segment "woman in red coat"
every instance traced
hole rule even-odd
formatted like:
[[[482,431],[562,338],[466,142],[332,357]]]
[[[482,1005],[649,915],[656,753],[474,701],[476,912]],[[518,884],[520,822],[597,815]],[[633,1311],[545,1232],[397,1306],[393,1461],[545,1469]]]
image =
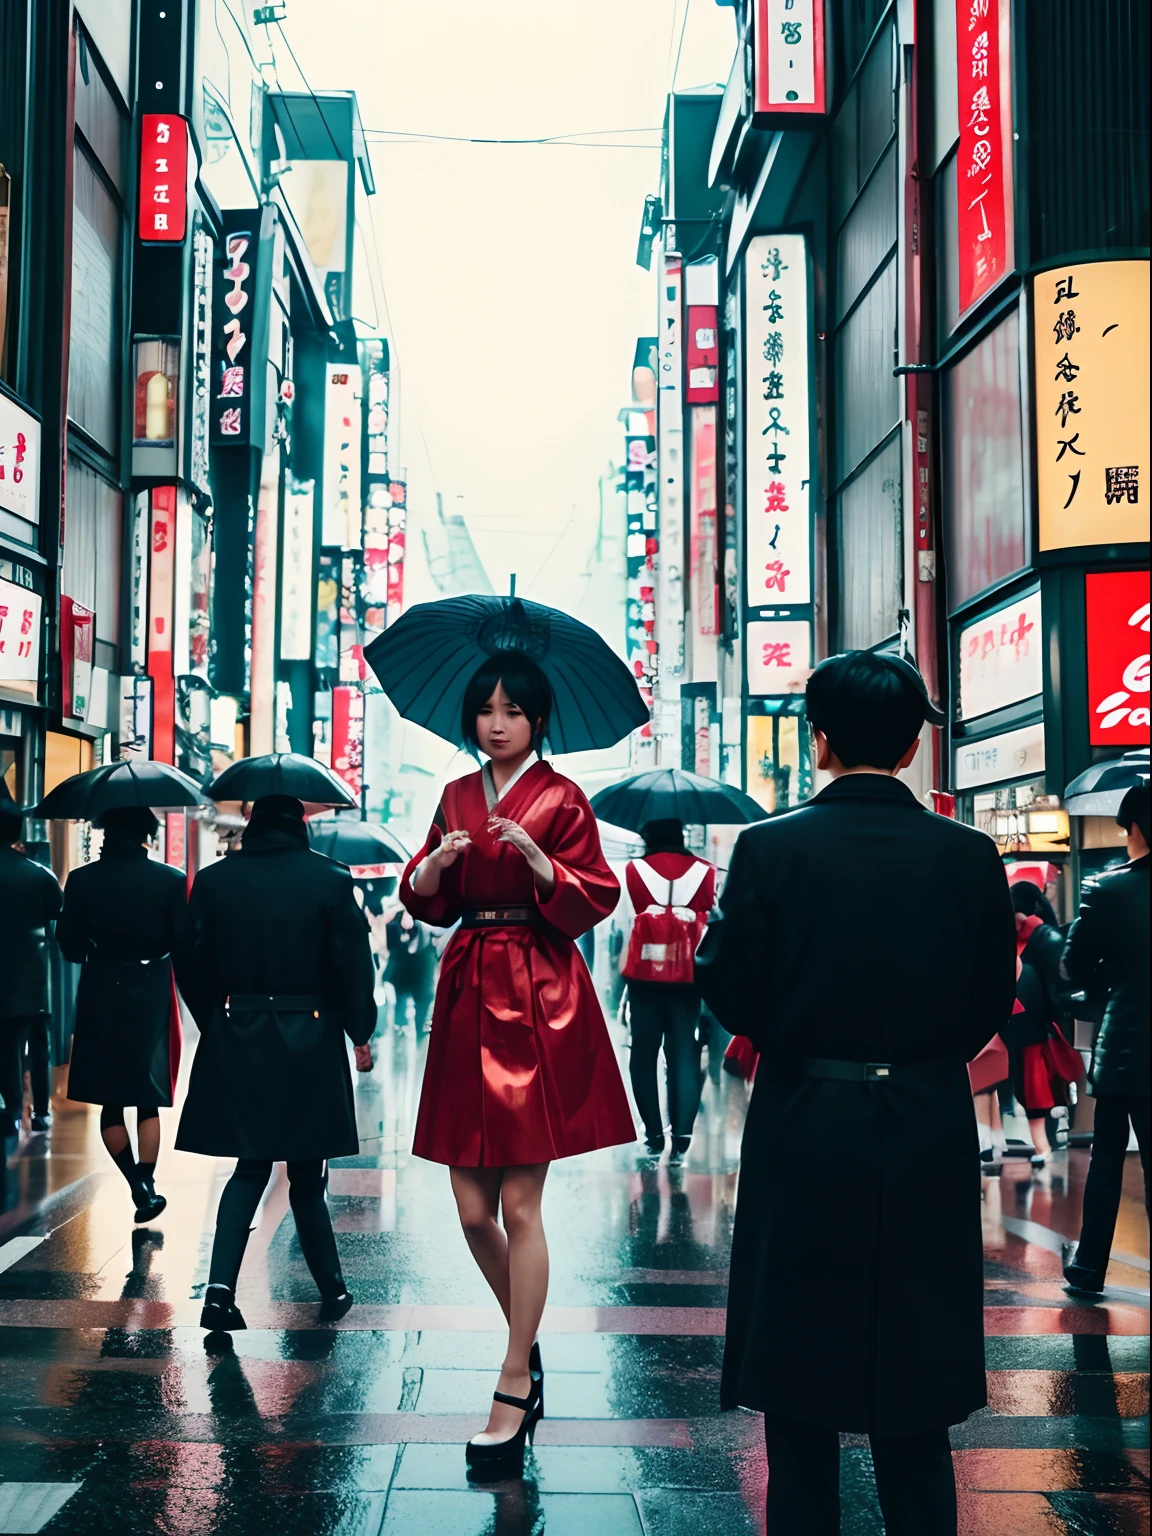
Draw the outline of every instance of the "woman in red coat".
[[[482,770],[447,785],[427,841],[405,871],[400,900],[417,919],[442,927],[461,922],[443,957],[413,1148],[417,1156],[449,1165],[461,1223],[472,1254],[509,1322],[508,1347],[487,1429],[467,1446],[473,1476],[505,1477],[522,1467],[523,1443],[543,1413],[542,1374],[535,1337],[547,1295],[548,1253],[539,1206],[551,1160],[634,1140],[635,1131],[620,1073],[590,975],[573,941],[614,910],[620,890],[601,850],[595,818],[581,790],[537,756],[547,728],[551,697],[548,681],[529,659],[504,652],[487,661],[470,683],[462,710],[464,741],[490,758]]]

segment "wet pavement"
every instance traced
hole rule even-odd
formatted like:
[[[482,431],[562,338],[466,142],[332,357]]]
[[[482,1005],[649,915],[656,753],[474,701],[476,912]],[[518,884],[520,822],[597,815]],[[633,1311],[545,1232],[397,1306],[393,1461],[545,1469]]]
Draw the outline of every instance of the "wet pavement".
[[[295,1239],[281,1167],[258,1214],[238,1292],[250,1328],[228,1346],[197,1327],[216,1203],[231,1164],[172,1152],[175,1112],[164,1112],[165,1146],[157,1178],[170,1207],[148,1230],[133,1230],[130,1193],[101,1150],[96,1115],[77,1107],[57,1113],[51,1135],[9,1142],[0,1230],[0,1531],[189,1536],[696,1536],[762,1532],[765,1468],[758,1415],[718,1412],[723,1307],[746,1086],[725,1074],[707,1085],[696,1137],[684,1168],[638,1166],[634,1149],[614,1149],[553,1166],[544,1199],[554,1278],[541,1336],[549,1407],[523,1482],[478,1490],[465,1483],[462,1442],[483,1426],[503,1349],[499,1315],[465,1249],[444,1171],[408,1154],[422,1059],[415,1037],[389,1028],[377,1041],[377,1068],[357,1085],[361,1155],[332,1164],[329,1196],[346,1276],[358,1304],[338,1325],[318,1325],[314,1290]],[[1107,1294],[1098,1304],[1073,1303],[1060,1286],[1059,1241],[1076,1232],[1088,1153],[1073,1149],[1040,1171],[1016,1161],[985,1182],[986,1322],[990,1407],[953,1431],[964,1536],[1134,1536],[1148,1530],[1148,1235],[1135,1156],[1131,1155]],[[844,1532],[859,1536],[882,1532],[865,1437],[843,1437]],[[906,1285],[932,1288],[931,1253]],[[802,1150],[780,1148],[783,1172]]]

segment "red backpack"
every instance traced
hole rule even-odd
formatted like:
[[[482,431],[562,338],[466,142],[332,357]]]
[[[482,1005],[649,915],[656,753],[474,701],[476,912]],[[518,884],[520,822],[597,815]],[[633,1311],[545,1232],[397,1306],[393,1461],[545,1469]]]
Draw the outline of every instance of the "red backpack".
[[[706,916],[688,906],[712,867],[706,861],[698,860],[675,880],[665,880],[643,859],[638,859],[633,866],[652,898],[652,904],[636,914],[622,975],[629,980],[687,984],[693,983],[695,954],[706,924]]]

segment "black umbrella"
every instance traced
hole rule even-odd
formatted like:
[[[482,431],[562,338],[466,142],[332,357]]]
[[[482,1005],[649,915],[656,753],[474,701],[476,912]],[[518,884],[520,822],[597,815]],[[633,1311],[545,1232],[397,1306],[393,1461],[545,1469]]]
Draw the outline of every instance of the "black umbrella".
[[[407,863],[410,855],[396,836],[384,824],[336,817],[308,820],[308,833],[311,845],[317,851],[348,866],[363,866],[390,863]]]
[[[648,721],[648,714],[631,671],[594,629],[555,609],[513,597],[466,595],[414,606],[365,649],[365,657],[400,714],[458,746],[460,742],[462,705],[468,682],[488,657],[500,651],[521,651],[537,664],[548,678],[554,697],[548,736],[552,749],[559,753],[609,747]]]
[[[194,780],[170,764],[148,759],[136,759],[105,766],[71,776],[55,787],[35,809],[33,815],[45,819],[92,821],[103,812],[129,807],[178,808],[208,804],[205,794]]]
[[[315,759],[296,753],[273,753],[241,759],[224,770],[209,787],[208,792],[213,800],[250,802],[267,795],[285,795],[313,804],[353,807],[356,803],[348,788],[336,774]]]
[[[1068,784],[1064,793],[1065,810],[1071,815],[1116,815],[1126,791],[1138,785],[1150,783],[1150,757],[1148,747],[1126,753],[1122,758],[1094,764]]]
[[[647,771],[601,790],[590,801],[597,818],[635,832],[650,821],[673,819],[691,825],[745,824],[763,819],[768,814],[752,797],[729,785],[679,769],[669,767]]]

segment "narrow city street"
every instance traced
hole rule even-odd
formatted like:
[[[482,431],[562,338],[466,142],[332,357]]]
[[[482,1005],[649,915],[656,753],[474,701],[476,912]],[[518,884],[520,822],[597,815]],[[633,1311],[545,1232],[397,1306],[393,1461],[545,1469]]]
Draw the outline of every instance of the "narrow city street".
[[[0,1531],[169,1536],[540,1536],[728,1536],[763,1531],[765,1467],[759,1415],[718,1412],[726,1275],[747,1086],[725,1073],[710,1081],[684,1168],[638,1164],[640,1144],[557,1163],[550,1172],[544,1210],[552,1252],[552,1287],[541,1336],[548,1404],[523,1483],[469,1488],[462,1443],[481,1427],[503,1349],[498,1316],[459,1232],[445,1169],[413,1158],[408,1147],[424,1052],[413,1034],[388,1029],[376,1039],[376,1069],[356,1087],[361,1155],[331,1164],[328,1194],[354,1309],[336,1325],[317,1324],[315,1290],[296,1244],[282,1165],[259,1212],[237,1294],[249,1331],[206,1339],[198,1323],[216,1204],[231,1163],[172,1152],[176,1112],[166,1112],[158,1182],[170,1206],[151,1227],[133,1229],[130,1193],[100,1147],[96,1112],[76,1106],[57,1113],[51,1134],[9,1142],[0,1248]],[[1148,1241],[1136,1160],[1130,1156],[1107,1293],[1097,1305],[1074,1302],[1062,1289],[1059,1240],[1077,1232],[1088,1151],[1072,1150],[1038,1171],[1019,1159],[984,1181],[985,1303],[989,1407],[952,1431],[964,1536],[1138,1536],[1148,1525]],[[843,1436],[844,1532],[867,1536],[881,1530],[865,1437]],[[930,1254],[905,1278],[909,1293],[931,1291],[937,1279]],[[806,1149],[781,1145],[775,1176],[790,1179]],[[906,1155],[931,1158],[928,1138]]]

